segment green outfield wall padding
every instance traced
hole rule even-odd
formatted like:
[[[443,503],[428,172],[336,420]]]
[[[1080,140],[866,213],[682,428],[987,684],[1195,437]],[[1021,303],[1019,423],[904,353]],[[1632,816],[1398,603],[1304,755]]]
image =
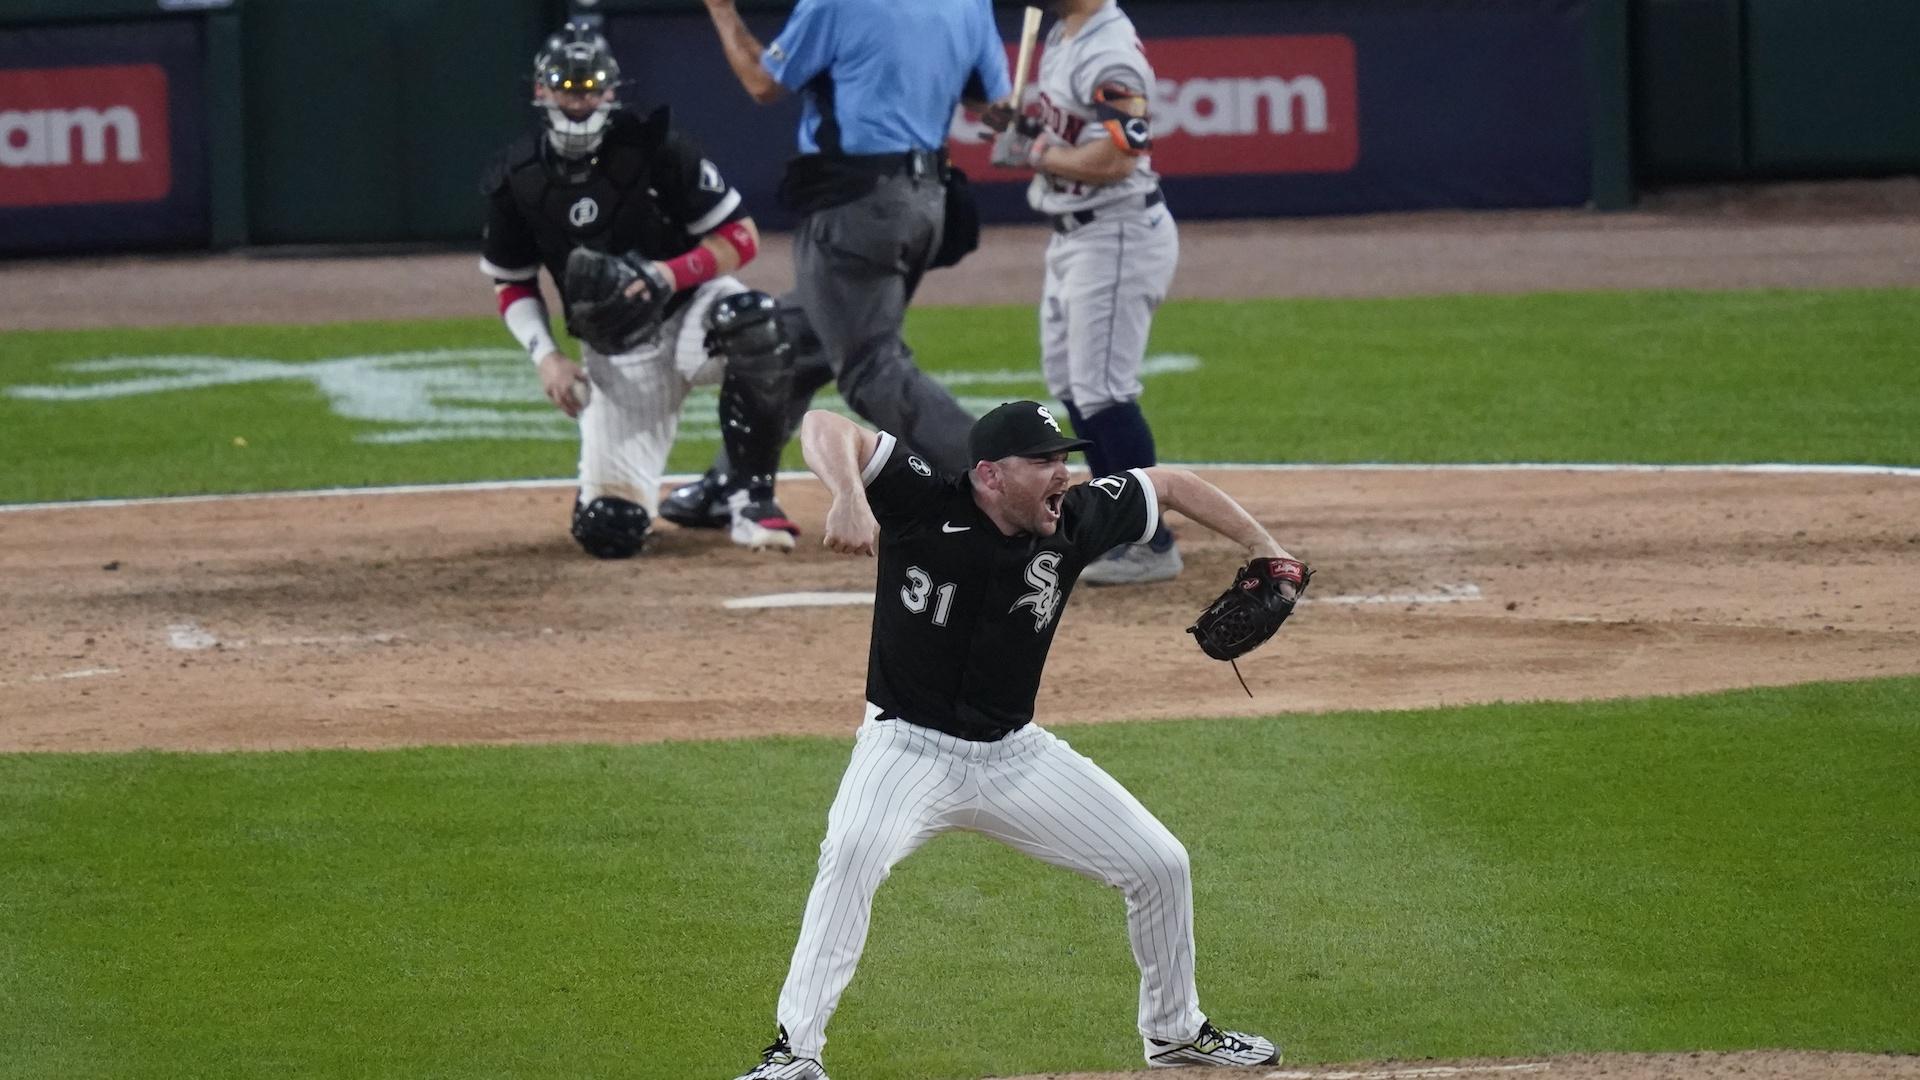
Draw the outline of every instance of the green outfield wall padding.
[[[238,12],[230,9],[208,15],[205,24],[207,117],[210,206],[210,245],[219,250],[247,243],[245,130],[244,125],[244,47]]]
[[[251,0],[244,13],[248,235],[251,243],[345,243],[452,240],[476,235],[482,221],[477,176],[489,154],[530,119],[530,59],[546,29],[543,9],[520,0]]]
[[[1587,78],[1589,93],[1591,172],[1591,204],[1597,209],[1614,210],[1630,207],[1634,198],[1631,96],[1628,59],[1631,47],[1629,0],[1590,0],[1586,16]]]
[[[1751,169],[1758,175],[1833,175],[1920,171],[1920,0],[1747,0],[1749,154]]]
[[[1742,27],[1742,0],[1634,0],[1632,70],[1635,163],[1641,181],[1660,182],[1739,178],[1747,172]]]

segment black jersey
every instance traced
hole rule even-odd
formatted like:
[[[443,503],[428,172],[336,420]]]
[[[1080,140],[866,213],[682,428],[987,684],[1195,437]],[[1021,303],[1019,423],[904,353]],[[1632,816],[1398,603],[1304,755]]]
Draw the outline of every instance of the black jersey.
[[[685,253],[717,226],[744,216],[739,195],[692,141],[672,128],[664,106],[643,118],[619,109],[611,114],[601,147],[587,170],[577,175],[559,167],[543,131],[530,131],[491,163],[482,184],[491,205],[483,243],[482,269],[503,281],[532,281],[544,264],[558,289],[562,289],[567,254],[578,245],[613,254],[637,251],[650,260],[666,260]]]
[[[1067,490],[1055,534],[1005,536],[975,502],[969,479],[940,474],[884,431],[862,475],[880,530],[877,578],[866,697],[883,713],[976,742],[998,740],[1031,720],[1042,671],[1064,605],[1083,567],[1120,544],[1150,539],[1160,514],[1152,483],[1138,470],[1098,478]]]

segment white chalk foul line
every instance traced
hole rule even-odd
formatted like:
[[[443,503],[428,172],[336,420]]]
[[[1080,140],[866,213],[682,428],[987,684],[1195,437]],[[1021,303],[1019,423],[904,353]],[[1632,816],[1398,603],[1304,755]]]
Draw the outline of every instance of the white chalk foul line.
[[[215,647],[221,644],[220,640],[200,627],[197,623],[188,622],[168,625],[168,640],[171,647],[177,650],[192,651],[202,650]]]
[[[118,674],[120,669],[110,668],[86,668],[49,675],[30,676],[29,682],[37,682],[88,678]]]
[[[722,606],[728,609],[751,609],[869,605],[873,602],[873,594],[862,592],[793,592],[727,599]]]
[[[200,627],[195,621],[168,625],[168,644],[176,650],[197,651],[211,648],[242,649],[252,646],[265,647],[353,644],[388,644],[404,639],[405,635],[384,632],[369,634],[281,637],[268,637],[250,641],[246,639],[224,640]]]
[[[1168,463],[1199,470],[1245,472],[1495,472],[1696,473],[1882,476],[1920,478],[1920,467],[1788,463],[1651,465],[1624,463],[1467,463],[1445,464],[1373,463],[1271,463],[1191,462]],[[578,482],[570,477],[505,481],[493,481],[176,496],[140,497],[30,503],[0,503],[0,513],[210,503],[297,498],[358,497],[574,487]],[[810,472],[788,469],[777,474],[780,481],[812,479]],[[676,486],[696,477],[692,474],[671,474],[662,478],[665,485]]]
[[[1465,1077],[1488,1074],[1532,1072],[1545,1072],[1551,1067],[1546,1061],[1514,1064],[1475,1066],[1436,1066],[1389,1070],[1316,1072],[1297,1070],[1280,1070],[1264,1074],[1264,1080],[1416,1080],[1420,1078]]]
[[[1429,592],[1394,593],[1359,595],[1339,595],[1328,597],[1309,596],[1302,600],[1302,605],[1323,604],[1357,605],[1445,603],[1481,601],[1485,599],[1477,584],[1465,583],[1457,585],[1442,585]]]

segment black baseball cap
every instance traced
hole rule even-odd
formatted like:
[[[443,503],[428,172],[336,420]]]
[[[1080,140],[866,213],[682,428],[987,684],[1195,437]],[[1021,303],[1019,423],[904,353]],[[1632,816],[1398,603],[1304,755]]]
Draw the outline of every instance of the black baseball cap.
[[[1091,440],[1066,437],[1048,408],[1034,401],[1016,401],[1002,404],[981,417],[970,430],[969,445],[973,461],[995,461],[1010,456],[1041,457],[1064,451],[1076,450],[1092,445]]]

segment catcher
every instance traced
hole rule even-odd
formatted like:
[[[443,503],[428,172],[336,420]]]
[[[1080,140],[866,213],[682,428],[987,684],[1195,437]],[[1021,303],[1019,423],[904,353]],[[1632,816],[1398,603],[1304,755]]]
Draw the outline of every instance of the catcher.
[[[821,1061],[829,1019],[855,974],[876,892],[895,864],[942,831],[971,830],[1120,890],[1126,895],[1127,928],[1140,973],[1137,1025],[1146,1062],[1152,1066],[1270,1066],[1281,1058],[1274,1041],[1216,1025],[1201,1009],[1196,981],[1191,868],[1187,850],[1154,815],[1102,768],[1033,721],[1037,691],[1063,607],[1083,569],[1117,545],[1150,537],[1166,506],[1229,538],[1256,556],[1196,628],[1204,645],[1224,658],[1242,654],[1270,637],[1290,613],[1311,573],[1227,494],[1184,468],[1130,469],[1070,487],[1067,456],[1088,441],[1064,436],[1046,406],[1023,400],[1000,405],[971,426],[967,473],[943,475],[920,452],[828,411],[807,413],[800,432],[806,461],[833,495],[823,542],[838,553],[878,555],[864,724],[830,810],[815,879],[776,1011],[776,1039],[740,1080],[827,1080]]]
[[[543,125],[510,145],[490,167],[482,184],[490,205],[480,268],[494,279],[502,319],[535,363],[546,398],[580,424],[581,446],[571,533],[586,551],[600,558],[626,558],[640,552],[659,509],[659,489],[685,397],[692,386],[719,383],[722,440],[740,480],[724,507],[732,542],[756,550],[791,551],[798,531],[773,498],[794,358],[789,324],[774,299],[725,275],[754,258],[759,236],[737,193],[691,141],[672,127],[664,106],[643,117],[622,109],[617,97],[621,71],[605,39],[586,22],[571,22],[548,40],[535,59],[534,101]],[[537,274],[544,265],[564,302],[568,328],[582,343],[582,365],[569,360],[552,337]]]

